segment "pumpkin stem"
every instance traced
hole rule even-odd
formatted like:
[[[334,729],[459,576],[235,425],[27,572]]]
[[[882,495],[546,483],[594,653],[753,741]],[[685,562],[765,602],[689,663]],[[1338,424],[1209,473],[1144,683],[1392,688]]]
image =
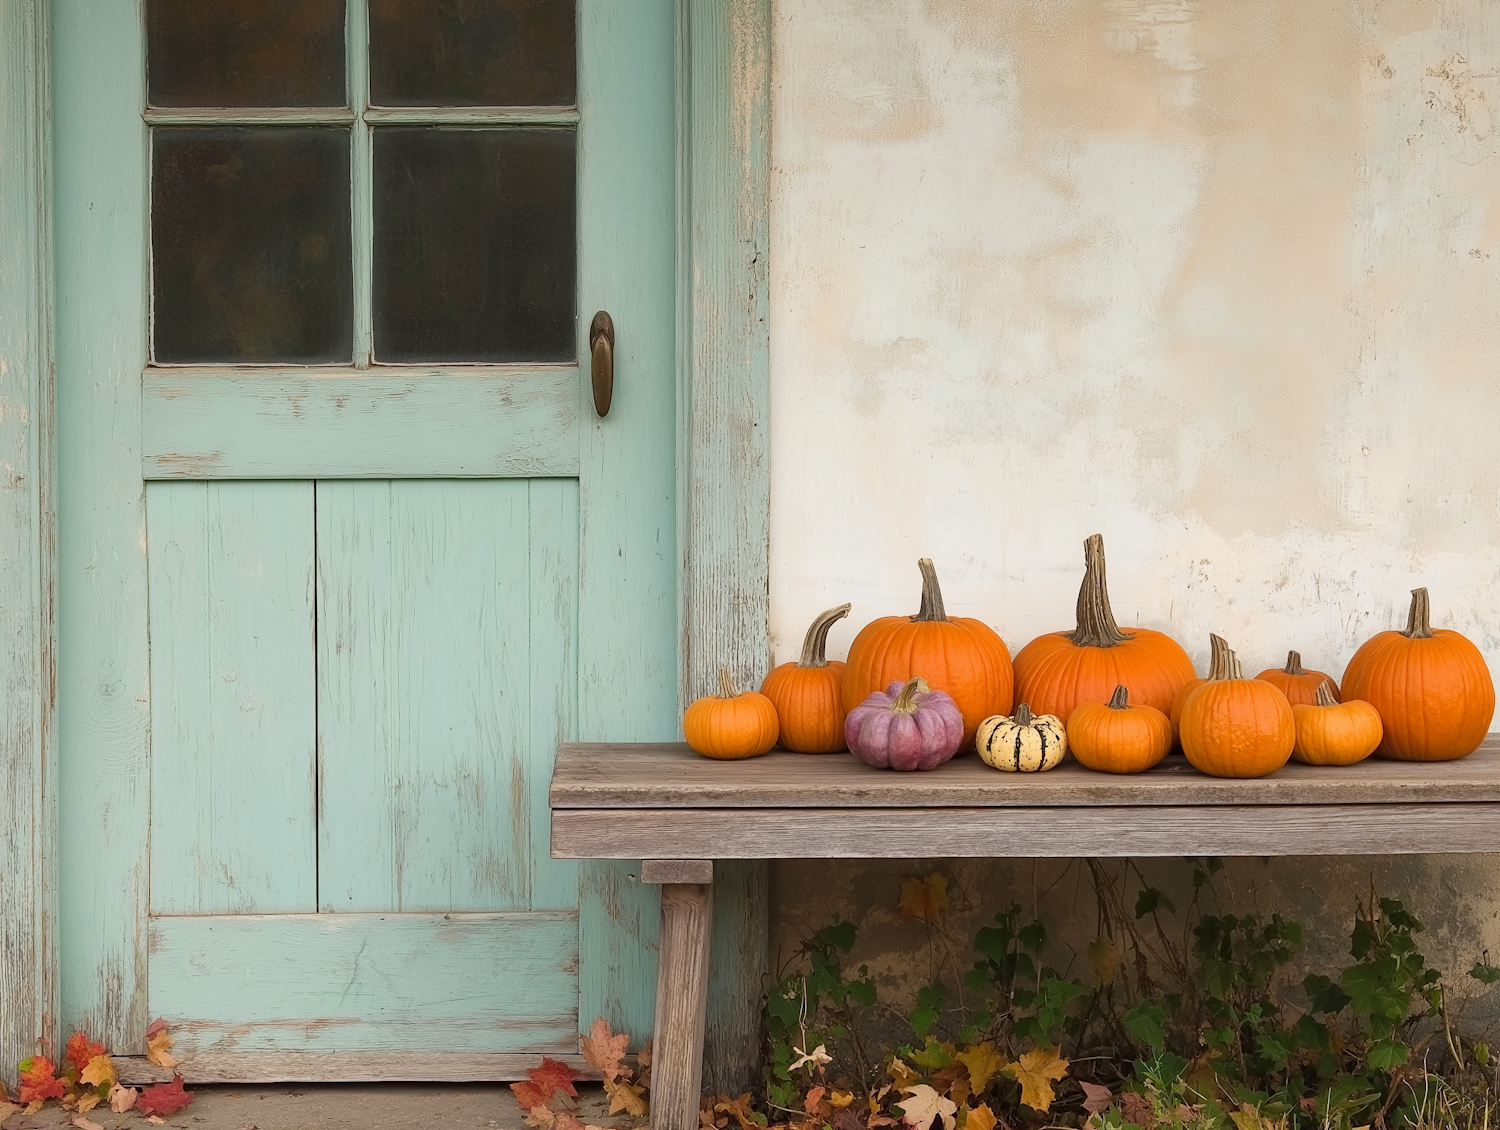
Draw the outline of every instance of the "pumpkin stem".
[[[1430,604],[1428,590],[1424,587],[1412,590],[1412,596],[1407,627],[1402,634],[1408,638],[1418,639],[1433,637],[1433,631],[1430,625]]]
[[[1318,706],[1323,707],[1338,705],[1338,701],[1333,697],[1332,690],[1332,685],[1330,681],[1325,679],[1318,687],[1316,693],[1316,702]]]
[[[720,698],[731,699],[737,697],[741,692],[737,689],[728,666],[720,666],[719,673]]]
[[[1220,681],[1243,678],[1243,669],[1235,653],[1221,637],[1210,636],[1215,648],[1214,661],[1211,665],[1208,681]]]
[[[805,636],[800,658],[797,664],[798,668],[821,668],[829,665],[826,656],[826,638],[832,625],[849,614],[852,604],[845,603],[821,613],[814,619]]]
[[[914,677],[905,684],[900,694],[891,707],[893,712],[905,714],[912,714],[917,708],[917,699],[929,692],[929,685],[920,677]]]
[[[1301,660],[1300,653],[1292,649],[1288,654],[1286,665],[1282,671],[1289,675],[1298,676],[1307,674],[1301,665]]]
[[[1011,720],[1015,725],[1023,727],[1032,726],[1034,717],[1027,703],[1021,703],[1015,710]]]
[[[1085,540],[1086,571],[1079,593],[1076,612],[1077,627],[1068,637],[1075,645],[1082,647],[1112,647],[1133,637],[1120,630],[1113,616],[1107,593],[1105,560],[1102,535],[1094,534]]]
[[[1109,708],[1119,710],[1128,709],[1128,690],[1124,685],[1119,685],[1115,689],[1111,698],[1107,704]]]
[[[1223,637],[1210,633],[1211,651],[1209,667],[1206,679],[1210,681],[1219,680],[1229,677],[1226,672],[1225,655],[1230,651],[1227,642]]]
[[[918,614],[911,619],[915,622],[934,621],[946,621],[945,608],[934,565],[931,559],[923,558],[918,563],[923,579],[922,598]]]

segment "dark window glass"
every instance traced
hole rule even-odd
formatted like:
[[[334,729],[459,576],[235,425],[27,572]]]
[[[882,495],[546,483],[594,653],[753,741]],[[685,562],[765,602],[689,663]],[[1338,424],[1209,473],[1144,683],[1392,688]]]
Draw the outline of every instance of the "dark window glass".
[[[161,107],[237,107],[346,106],[345,79],[345,0],[146,0],[148,104]]]
[[[376,360],[388,362],[566,360],[575,358],[575,136],[571,131],[392,128],[374,130],[374,217],[373,318]]]
[[[576,77],[574,0],[369,0],[371,104],[385,106],[483,105],[490,106],[571,105],[575,99]]]
[[[152,136],[153,355],[158,362],[327,362],[351,359],[352,285],[350,218],[349,135],[346,129],[302,127],[156,128]]]

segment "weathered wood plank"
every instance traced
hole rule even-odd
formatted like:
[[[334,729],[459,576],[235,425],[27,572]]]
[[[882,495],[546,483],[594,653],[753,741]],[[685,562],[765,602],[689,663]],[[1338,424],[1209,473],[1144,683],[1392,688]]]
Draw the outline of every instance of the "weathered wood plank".
[[[299,1052],[293,1056],[281,1051],[261,1052],[226,1052],[202,1051],[177,1068],[188,1084],[298,1082],[503,1082],[527,1079],[527,1070],[536,1068],[539,1056],[529,1053],[467,1053],[390,1051],[386,1052]],[[174,1071],[163,1070],[141,1056],[115,1057],[114,1061],[120,1080],[131,1086],[169,1081]],[[599,1080],[600,1074],[577,1053],[551,1052],[550,1057],[570,1065],[585,1080]]]
[[[1271,805],[878,808],[691,810],[641,809],[558,809],[553,812],[553,852],[561,856],[714,858],[719,859],[828,858],[1229,856],[1468,853],[1500,851],[1500,803]]]
[[[316,906],[314,567],[314,485],[304,482],[151,483],[147,492],[152,698],[151,906],[153,914],[311,912]]]
[[[651,1124],[654,1130],[692,1130],[699,1125],[698,1112],[702,1077],[706,1010],[708,1002],[710,944],[713,925],[713,894],[711,884],[668,883],[661,890],[661,920],[653,1054],[653,1084],[651,1100]]]
[[[672,859],[666,860],[644,859],[641,865],[640,878],[642,882],[650,884],[694,884],[707,885],[713,882],[714,862],[707,859]]]
[[[408,1052],[414,1047],[441,1048],[451,1053],[577,1052],[577,917],[572,912],[521,912],[504,914],[332,914],[157,917],[151,920],[151,1013],[167,1020],[186,1063],[199,1054],[261,1051]]]
[[[0,791],[0,989],[0,1077],[14,1083],[11,1065],[35,1050],[38,1036],[58,1047],[57,906],[57,776],[53,688],[56,636],[54,614],[56,507],[54,476],[51,201],[48,123],[48,6],[39,0],[8,0],[0,5],[0,156],[0,469],[0,594]]]
[[[147,479],[348,478],[405,478],[578,475],[581,377],[576,366],[423,370],[402,369],[399,374],[336,370],[239,369],[235,370],[151,369],[141,379],[142,473]]]
[[[1007,774],[992,769],[973,757],[958,758],[929,773],[899,773],[874,769],[848,754],[819,756],[776,751],[762,757],[728,764],[699,757],[682,744],[567,745],[560,750],[551,793],[552,808],[655,807],[955,807],[1065,805],[1149,805],[1427,803],[1500,801],[1500,736],[1491,734],[1474,754],[1454,762],[1412,763],[1372,759],[1347,767],[1318,767],[1292,763],[1270,776],[1252,780],[1222,780],[1198,772],[1181,757],[1170,758],[1148,773],[1118,776],[1090,771],[1071,759],[1045,774]]]

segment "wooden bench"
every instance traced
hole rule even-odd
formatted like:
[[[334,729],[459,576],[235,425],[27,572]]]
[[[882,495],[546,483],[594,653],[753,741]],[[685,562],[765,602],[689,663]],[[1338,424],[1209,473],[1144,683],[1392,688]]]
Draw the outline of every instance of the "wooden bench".
[[[1476,753],[1458,762],[1419,764],[1372,760],[1345,769],[1292,765],[1257,781],[1207,778],[1176,757],[1144,775],[1117,777],[1088,771],[1071,760],[1046,774],[1002,774],[967,756],[932,772],[907,774],[871,769],[849,755],[813,756],[778,752],[743,762],[711,762],[680,744],[567,744],[560,747],[550,791],[554,857],[642,859],[641,880],[662,885],[652,1104],[653,1130],[696,1129],[708,980],[714,859],[812,858],[1238,856],[1500,852],[1500,735],[1492,735]]]

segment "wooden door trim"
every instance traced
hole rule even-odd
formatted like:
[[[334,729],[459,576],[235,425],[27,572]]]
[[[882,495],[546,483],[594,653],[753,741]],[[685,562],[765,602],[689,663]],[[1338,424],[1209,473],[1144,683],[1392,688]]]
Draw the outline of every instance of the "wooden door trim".
[[[57,772],[53,746],[55,626],[53,597],[56,517],[54,483],[48,32],[47,5],[41,0],[0,4],[0,125],[0,474],[0,657],[0,876],[0,933],[8,942],[0,951],[0,1064],[9,1065],[34,1052],[38,1036],[57,1046]]]

